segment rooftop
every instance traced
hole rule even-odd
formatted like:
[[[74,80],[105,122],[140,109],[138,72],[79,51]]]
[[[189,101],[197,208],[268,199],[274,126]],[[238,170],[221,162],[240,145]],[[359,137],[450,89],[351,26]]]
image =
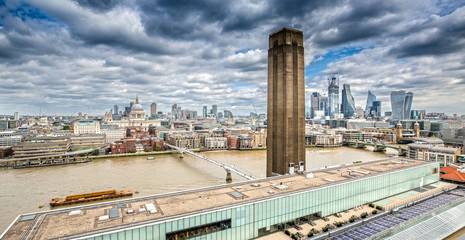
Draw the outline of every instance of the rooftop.
[[[31,214],[20,215],[5,233],[6,239],[20,239],[31,231],[35,231],[32,239],[45,239],[69,236],[73,236],[123,227],[128,227],[145,223],[165,220],[216,209],[224,208],[229,206],[284,196],[293,193],[306,191],[379,174],[431,163],[419,160],[414,160],[402,158],[392,158],[356,164],[326,168],[313,171],[313,178],[307,178],[307,175],[288,175],[216,186],[192,190],[134,198],[116,201],[42,212]],[[101,216],[109,215],[110,209],[118,207],[118,217],[105,220],[98,220]],[[154,205],[156,210],[152,213],[141,211],[142,206]],[[26,216],[35,215],[33,219],[20,221]],[[134,213],[126,213],[132,209]],[[35,228],[31,227],[37,222]],[[78,214],[75,210],[81,210]],[[70,214],[72,210],[75,214]]]

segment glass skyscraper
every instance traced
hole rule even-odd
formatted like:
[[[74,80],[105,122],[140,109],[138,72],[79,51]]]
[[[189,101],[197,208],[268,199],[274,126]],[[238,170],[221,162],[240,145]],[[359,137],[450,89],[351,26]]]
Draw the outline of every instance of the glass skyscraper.
[[[411,107],[413,100],[413,94],[414,93],[401,90],[399,91],[393,91],[392,90],[391,95],[392,120],[393,119],[399,120],[410,119],[410,115]]]
[[[368,94],[366,108],[365,110],[371,112],[371,110],[370,110],[373,106],[373,102],[376,101],[376,97],[369,89]]]
[[[334,114],[339,114],[339,86],[336,78],[334,74],[331,78],[328,88],[328,100],[329,104],[328,109],[328,114],[330,117],[334,117],[336,115]]]
[[[372,117],[380,117],[381,115],[381,101],[373,101],[373,105],[371,109],[371,112],[374,113]]]
[[[202,113],[203,118],[207,118],[207,106],[203,106],[203,115]]]
[[[355,112],[355,102],[353,97],[351,93],[350,86],[349,84],[345,84],[343,85],[342,96],[342,113],[344,114],[344,118],[348,118],[353,116]]]

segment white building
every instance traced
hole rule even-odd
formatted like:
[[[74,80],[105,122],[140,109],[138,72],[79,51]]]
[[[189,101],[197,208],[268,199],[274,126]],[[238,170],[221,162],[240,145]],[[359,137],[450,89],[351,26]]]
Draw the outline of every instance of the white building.
[[[225,137],[209,137],[205,138],[205,147],[208,149],[226,149],[227,147],[227,138]]]
[[[126,129],[118,127],[118,125],[102,125],[100,131],[100,132],[106,136],[106,143],[108,143],[110,144],[122,139],[125,138],[126,134]]]
[[[100,123],[99,121],[91,120],[80,120],[82,121],[78,121],[74,122],[74,134],[100,134]]]

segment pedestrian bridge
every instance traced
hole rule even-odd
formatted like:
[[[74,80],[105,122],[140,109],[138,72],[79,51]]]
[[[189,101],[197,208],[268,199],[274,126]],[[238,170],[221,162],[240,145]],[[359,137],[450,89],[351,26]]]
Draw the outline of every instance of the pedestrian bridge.
[[[188,149],[179,147],[169,144],[167,144],[167,146],[178,151],[181,155],[185,153],[190,155],[196,157],[224,168],[227,173],[233,172],[240,176],[241,176],[249,180],[254,180],[256,179],[249,174],[242,171],[238,169],[234,166],[228,165],[212,159],[202,155],[194,152]]]

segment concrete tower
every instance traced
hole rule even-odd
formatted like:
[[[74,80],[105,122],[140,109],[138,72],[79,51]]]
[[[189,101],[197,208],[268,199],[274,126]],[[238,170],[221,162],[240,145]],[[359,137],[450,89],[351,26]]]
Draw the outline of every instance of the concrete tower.
[[[401,123],[399,122],[396,126],[396,143],[399,143],[401,138],[402,138],[402,132],[403,128]]]
[[[305,96],[304,73],[304,58],[303,35],[302,31],[284,28],[269,35],[268,66],[268,122],[267,129],[268,133],[267,160],[267,177],[270,177],[274,173],[280,174],[293,173],[295,168],[300,166],[305,167]]]
[[[415,137],[420,137],[420,126],[418,122],[415,122],[414,127],[414,131]]]
[[[157,106],[155,102],[154,101],[151,105],[151,109],[150,107],[151,111],[151,116],[153,116],[157,114]]]

